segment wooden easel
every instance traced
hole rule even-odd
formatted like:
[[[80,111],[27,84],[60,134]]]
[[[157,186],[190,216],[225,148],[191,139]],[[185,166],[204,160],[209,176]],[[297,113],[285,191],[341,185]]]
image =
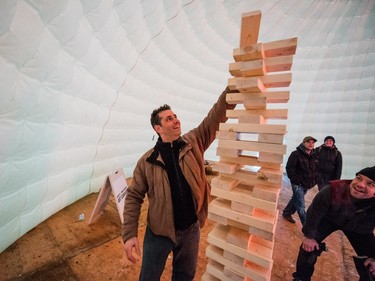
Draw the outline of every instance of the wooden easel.
[[[100,191],[95,205],[89,220],[89,224],[93,223],[100,217],[103,212],[105,208],[111,193],[112,192],[115,198],[115,200],[118,211],[120,218],[122,224],[123,220],[123,213],[126,194],[127,187],[127,183],[122,168],[114,172],[106,177],[104,184]]]

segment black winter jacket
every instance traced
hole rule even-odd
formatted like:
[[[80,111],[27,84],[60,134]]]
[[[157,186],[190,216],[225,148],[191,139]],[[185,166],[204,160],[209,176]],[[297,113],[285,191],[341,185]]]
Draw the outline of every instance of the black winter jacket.
[[[317,155],[314,148],[308,155],[302,142],[290,155],[287,162],[286,169],[287,175],[290,180],[291,184],[298,185],[304,187],[304,189],[309,189],[315,186],[316,184],[317,160]]]
[[[342,155],[335,145],[328,147],[324,144],[319,147],[316,150],[318,157],[318,165],[317,182],[320,189],[327,185],[329,181],[334,180],[340,179],[342,171]]]
[[[365,199],[357,199],[352,197],[349,191],[351,180],[335,180],[321,190],[314,198],[306,213],[306,221],[302,229],[302,231],[306,237],[316,239],[319,223],[324,219],[340,229],[362,234],[368,234],[373,233],[375,225],[375,198]]]

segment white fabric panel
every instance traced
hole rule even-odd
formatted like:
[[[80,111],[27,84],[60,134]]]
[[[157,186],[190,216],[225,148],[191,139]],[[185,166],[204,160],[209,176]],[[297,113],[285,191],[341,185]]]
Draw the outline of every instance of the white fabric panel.
[[[285,160],[306,134],[317,137],[319,146],[326,135],[334,135],[344,158],[343,177],[350,177],[363,166],[374,165],[375,153],[375,93],[375,2],[371,0],[308,1],[290,0],[222,0],[218,1],[204,0],[80,0],[61,1],[20,0],[16,1],[0,1],[0,88],[0,252],[25,233],[56,212],[88,194],[99,190],[108,174],[121,167],[129,178],[139,156],[154,145],[156,136],[149,123],[151,110],[165,103],[169,103],[182,121],[182,128],[185,133],[200,122],[225,86],[229,77],[228,64],[233,61],[232,50],[239,45],[241,13],[262,10],[262,19],[258,41],[263,43],[298,36],[298,46],[293,65],[293,81],[290,88],[288,131],[285,141],[288,148]],[[206,159],[215,159],[216,141],[206,155]]]

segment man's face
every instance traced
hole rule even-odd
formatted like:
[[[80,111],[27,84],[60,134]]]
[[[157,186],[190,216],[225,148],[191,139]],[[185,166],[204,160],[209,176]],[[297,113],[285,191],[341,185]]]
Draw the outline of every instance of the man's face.
[[[323,143],[328,147],[332,147],[334,143],[332,139],[328,139]]]
[[[159,134],[163,142],[172,142],[180,137],[181,133],[180,121],[179,120],[172,110],[164,110],[166,111],[162,111],[157,115],[160,117],[161,121],[160,120],[161,125],[156,125],[154,126],[154,130]]]
[[[350,185],[350,193],[354,198],[361,199],[366,199],[375,197],[375,182],[371,179],[363,175],[359,174],[353,179],[353,180]]]
[[[314,149],[314,144],[315,144],[314,140],[309,140],[303,143],[303,144],[305,148],[307,151],[312,151],[310,150]]]

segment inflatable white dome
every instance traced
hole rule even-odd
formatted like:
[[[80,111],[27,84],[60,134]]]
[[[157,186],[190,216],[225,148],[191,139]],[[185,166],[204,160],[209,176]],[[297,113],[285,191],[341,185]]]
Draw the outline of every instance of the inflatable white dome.
[[[233,49],[239,46],[241,14],[257,10],[263,12],[258,42],[267,42],[294,37],[298,38],[297,52],[293,59],[291,98],[288,104],[287,134],[285,140],[288,148],[287,155],[300,143],[305,135],[314,135],[320,145],[326,135],[333,135],[344,159],[343,178],[350,178],[361,168],[375,163],[375,0],[320,0],[310,1],[288,0],[142,0],[87,0],[53,1],[20,0],[16,1],[0,1],[0,211],[0,252],[28,231],[58,211],[81,198],[100,189],[109,173],[121,167],[129,178],[137,160],[144,151],[152,146],[156,139],[149,122],[150,111],[167,102],[181,118],[184,133],[194,127],[205,115],[227,83],[229,77],[228,64],[233,61]],[[215,144],[206,154],[206,159],[215,159]]]

